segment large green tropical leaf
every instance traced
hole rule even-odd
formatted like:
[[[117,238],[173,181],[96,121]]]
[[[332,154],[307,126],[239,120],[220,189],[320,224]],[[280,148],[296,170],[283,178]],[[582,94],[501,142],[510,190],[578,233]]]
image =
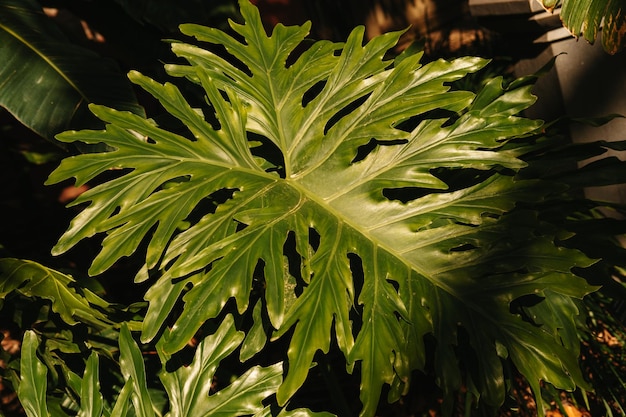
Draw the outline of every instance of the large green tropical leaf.
[[[565,27],[576,37],[583,35],[586,40],[593,43],[598,35],[598,30],[602,30],[602,45],[608,53],[615,54],[623,48],[626,38],[626,8],[623,0],[540,0],[545,8],[552,12],[557,7],[561,6],[560,16]]]
[[[119,170],[119,177],[90,189],[71,204],[87,204],[52,251],[61,254],[85,238],[106,232],[102,250],[89,269],[93,275],[103,272],[121,258],[133,254],[144,240],[147,244],[146,270],[158,278],[145,296],[150,303],[142,335],[144,341],[153,340],[182,297],[183,309],[160,341],[163,354],[171,354],[183,348],[206,320],[217,317],[232,297],[240,313],[260,305],[249,305],[251,290],[263,288],[263,306],[270,323],[256,323],[253,330],[266,329],[265,338],[256,333],[245,345],[244,357],[251,357],[269,340],[290,334],[287,375],[277,392],[278,404],[285,404],[303,383],[317,351],[328,352],[333,338],[345,356],[348,371],[360,370],[362,415],[373,417],[383,384],[391,385],[390,399],[396,399],[406,390],[412,370],[423,369],[426,358],[424,335],[432,333],[437,341],[435,365],[439,383],[449,398],[467,380],[477,396],[490,405],[501,405],[505,394],[504,360],[512,360],[538,392],[540,380],[568,390],[586,384],[577,366],[577,351],[556,329],[573,311],[561,298],[580,298],[594,289],[570,272],[574,266],[585,267],[592,262],[579,252],[554,245],[556,231],[542,224],[532,210],[517,206],[563,190],[548,183],[517,179],[512,175],[526,165],[518,156],[524,150],[509,141],[536,132],[542,123],[515,116],[535,101],[528,85],[506,90],[496,78],[478,94],[450,89],[449,84],[487,64],[484,59],[466,58],[420,64],[421,54],[405,54],[390,62],[384,55],[397,43],[400,33],[387,34],[363,44],[363,27],[354,30],[344,45],[321,41],[302,49],[310,25],[290,27],[278,25],[268,37],[257,10],[246,0],[240,2],[244,24],[231,24],[237,39],[217,29],[183,24],[182,32],[199,40],[224,46],[230,56],[223,57],[191,44],[173,43],[172,50],[190,64],[167,66],[172,75],[185,77],[204,88],[210,108],[192,108],[173,84],[161,84],[133,71],[129,78],[157,98],[166,110],[187,126],[189,136],[164,130],[151,119],[101,106],[90,106],[107,129],[66,132],[57,137],[63,142],[106,143],[113,151],[67,158],[50,176],[50,184],[75,176],[78,185],[112,169]],[[531,321],[522,309],[530,296],[542,299],[551,318]],[[257,322],[266,315],[255,312]]]
[[[40,5],[35,0],[0,0],[0,96],[0,106],[4,107],[22,123],[44,137],[52,140],[55,134],[70,128],[96,127],[98,122],[87,110],[88,103],[97,103],[143,114],[143,109],[137,103],[132,89],[113,61],[99,57],[94,53],[71,43],[48,17],[44,15]]]

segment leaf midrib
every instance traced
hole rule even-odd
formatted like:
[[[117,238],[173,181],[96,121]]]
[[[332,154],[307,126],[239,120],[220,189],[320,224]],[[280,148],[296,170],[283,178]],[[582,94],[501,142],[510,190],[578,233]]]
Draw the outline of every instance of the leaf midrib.
[[[359,222],[347,215],[335,209],[317,196],[310,192],[295,181],[286,179],[286,181],[308,199],[322,208],[348,227],[371,242],[377,250],[383,250],[401,262],[404,266],[429,282],[434,286],[444,291],[448,294],[461,302],[467,308],[474,311],[494,325],[498,324],[492,315],[487,314],[479,304],[466,297],[464,297],[444,282],[435,279],[428,273],[404,258],[402,253],[398,253],[383,241],[371,235],[367,230],[357,225]],[[412,278],[408,277],[405,282],[411,282]],[[403,282],[399,282],[400,285],[408,285]]]
[[[352,219],[351,217],[336,209],[324,199],[311,192],[306,188],[301,186],[297,181],[289,179],[284,179],[287,183],[298,191],[298,192],[330,214],[339,221],[345,224],[350,228],[371,242],[377,247],[389,253],[402,262],[402,264],[419,273],[424,275],[426,273],[414,266],[397,255],[397,251],[390,249],[385,243],[369,233],[367,229],[359,225],[358,219]]]
[[[29,42],[24,38],[4,24],[0,24],[0,28],[6,32],[20,43],[32,51],[38,56],[51,68],[74,90],[78,93],[85,102],[89,102],[89,100],[83,92],[58,66],[38,49],[34,44]]]

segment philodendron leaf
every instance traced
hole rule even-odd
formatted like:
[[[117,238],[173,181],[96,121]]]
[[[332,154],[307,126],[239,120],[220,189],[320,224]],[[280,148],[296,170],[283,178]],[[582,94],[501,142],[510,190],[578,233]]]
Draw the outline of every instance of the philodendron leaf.
[[[136,343],[133,339],[128,326],[124,323],[121,328],[119,337],[120,355],[120,369],[124,377],[128,381],[132,381],[130,397],[137,417],[155,417],[156,415],[154,411],[147,385],[145,366],[142,353]]]
[[[262,400],[275,393],[282,380],[282,364],[280,363],[267,367],[254,366],[227,387],[212,395],[209,394],[214,374],[219,362],[234,351],[241,343],[244,336],[242,332],[236,330],[232,316],[228,314],[215,333],[202,340],[197,347],[193,362],[188,366],[182,366],[174,372],[164,371],[160,373],[161,380],[168,393],[170,400],[170,417],[232,416],[251,415],[263,410]],[[164,364],[172,359],[158,344],[159,353]]]
[[[113,408],[111,412],[111,416],[115,416],[124,417],[129,414],[129,408],[130,401],[133,391],[134,382],[131,376],[129,379],[127,379],[124,385],[120,391]]]
[[[17,393],[23,408],[28,417],[44,417],[49,416],[46,400],[47,382],[47,367],[41,362],[37,356],[37,350],[39,343],[37,335],[33,331],[29,330],[25,332],[21,348],[20,371],[20,381]]]
[[[70,276],[54,270],[32,261],[10,258],[0,258],[0,302],[8,294],[14,291],[18,292],[28,297],[37,297],[46,299],[51,301],[53,311],[59,314],[64,321],[71,325],[81,322],[89,324],[97,328],[104,328],[109,327],[113,324],[100,309],[106,309],[109,305],[106,301],[85,288],[80,288],[77,282]]]
[[[426,353],[422,336],[432,333],[437,341],[435,366],[441,386],[450,396],[463,385],[456,352],[461,332],[469,334],[468,345],[480,358],[480,369],[468,376],[484,401],[494,405],[503,402],[505,390],[502,360],[513,360],[538,385],[540,379],[565,388],[585,384],[576,365],[576,352],[564,345],[549,325],[533,325],[510,306],[518,299],[548,291],[579,299],[593,289],[571,273],[571,268],[592,263],[579,252],[555,246],[553,230],[544,226],[534,212],[517,207],[519,202],[533,202],[563,190],[545,181],[524,181],[512,176],[526,165],[518,157],[524,150],[514,140],[536,132],[542,123],[516,116],[535,101],[527,85],[503,90],[501,79],[491,80],[479,94],[451,90],[448,84],[487,65],[485,59],[465,58],[420,64],[421,54],[406,54],[395,62],[385,59],[401,35],[392,32],[363,43],[364,28],[355,29],[344,45],[321,41],[302,49],[309,26],[277,26],[268,37],[255,7],[246,0],[240,2],[244,24],[231,24],[237,38],[218,30],[196,25],[182,25],[182,32],[204,42],[222,45],[231,57],[222,57],[196,46],[174,42],[173,51],[190,64],[167,66],[172,75],[184,77],[204,89],[210,108],[193,109],[173,83],[161,84],[133,71],[129,78],[157,98],[166,110],[188,127],[188,136],[163,130],[153,120],[100,106],[90,107],[107,125],[105,130],[65,132],[57,137],[64,142],[106,143],[113,151],[67,158],[49,177],[50,184],[74,177],[80,185],[102,173],[117,169],[120,176],[84,192],[72,205],[87,205],[53,249],[57,254],[98,233],[108,234],[89,272],[99,274],[146,242],[146,267],[159,277],[146,294],[149,305],[141,340],[153,340],[182,299],[182,308],[159,345],[164,356],[183,348],[206,320],[217,317],[232,297],[241,314],[250,308],[251,291],[263,291],[262,314],[253,314],[255,332],[263,330],[271,340],[289,333],[288,370],[276,396],[283,406],[304,382],[317,351],[328,352],[333,338],[347,359],[347,371],[360,370],[362,415],[373,417],[383,384],[390,384],[392,400],[405,392],[412,370],[424,368]],[[246,342],[243,357],[250,358],[266,343],[261,334]],[[551,315],[570,310],[546,309]],[[528,333],[531,345],[518,335]]]
[[[285,409],[281,410],[277,417],[337,417],[334,414],[326,412],[314,412],[308,409],[302,408],[291,410],[287,410]],[[252,417],[273,417],[275,414],[272,413],[271,407],[268,406]]]
[[[0,106],[4,107],[22,123],[43,137],[52,140],[54,135],[69,128],[96,127],[98,122],[87,110],[87,105],[94,102],[134,112],[138,114],[144,114],[142,107],[138,105],[132,89],[113,61],[99,57],[94,53],[69,42],[52,20],[44,14],[40,4],[33,0],[0,0],[0,97]]]
[[[86,366],[81,385],[81,389],[80,410],[77,417],[101,417],[103,409],[103,399],[100,388],[99,373],[99,362],[97,353],[92,352],[87,361]]]
[[[564,26],[575,36],[583,35],[586,40],[593,43],[601,29],[602,35],[602,44],[606,52],[613,54],[617,53],[623,48],[626,38],[626,8],[622,0],[539,0],[547,10],[552,11],[557,7],[561,6],[560,16]]]

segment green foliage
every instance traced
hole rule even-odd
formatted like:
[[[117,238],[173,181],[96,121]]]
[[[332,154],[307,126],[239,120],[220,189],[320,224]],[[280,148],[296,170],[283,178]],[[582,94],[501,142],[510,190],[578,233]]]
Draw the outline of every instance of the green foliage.
[[[87,361],[84,374],[81,385],[80,398],[85,400],[81,401],[81,407],[78,415],[81,417],[98,417],[102,415],[103,409],[103,401],[99,379],[99,361],[96,353],[92,352]]]
[[[52,140],[55,134],[72,127],[78,128],[97,127],[99,122],[87,110],[88,103],[97,102],[144,115],[143,108],[138,104],[130,86],[120,73],[114,61],[99,57],[91,51],[72,44],[60,30],[43,13],[39,4],[32,0],[1,0],[0,7],[0,59],[4,63],[0,69],[0,106],[4,107],[23,123],[43,137]]]
[[[107,302],[90,291],[86,289],[78,287],[75,280],[70,276],[51,269],[31,261],[8,258],[2,258],[0,262],[0,273],[2,277],[0,284],[0,308],[6,296],[15,292],[27,297],[33,297],[51,300],[52,310],[59,314],[65,323],[72,325],[81,322],[97,328],[108,328],[114,323],[100,310],[110,307]]]
[[[518,169],[524,165],[513,150],[501,150],[503,140],[535,132],[539,123],[513,116],[534,101],[526,87],[506,92],[495,79],[476,99],[470,92],[450,91],[446,84],[486,65],[483,60],[472,58],[419,65],[420,55],[403,56],[392,69],[383,54],[397,43],[399,34],[387,34],[362,46],[363,29],[355,30],[344,46],[320,41],[286,67],[290,54],[304,39],[309,27],[276,27],[271,37],[266,36],[257,12],[248,2],[241,3],[245,25],[232,25],[244,43],[218,30],[183,24],[183,33],[222,46],[247,68],[243,70],[224,59],[192,45],[174,43],[172,51],[188,60],[190,66],[169,66],[170,73],[184,76],[204,87],[220,128],[216,130],[198,111],[187,104],[174,84],[161,85],[135,72],[129,78],[154,96],[191,131],[192,140],[159,128],[152,120],[94,105],[93,112],[108,124],[105,131],[68,132],[57,137],[63,142],[106,143],[115,151],[69,158],[49,177],[51,183],[75,176],[79,185],[110,169],[127,169],[124,174],[83,194],[73,204],[90,203],[53,249],[57,254],[100,231],[108,234],[89,272],[100,274],[121,257],[131,255],[149,232],[146,264],[160,279],[146,295],[150,303],[142,339],[150,342],[186,286],[184,308],[165,338],[163,350],[173,353],[181,349],[206,320],[217,317],[228,300],[234,296],[240,314],[247,310],[255,271],[262,264],[263,297],[275,340],[295,327],[289,350],[289,370],[276,398],[284,405],[304,382],[316,351],[328,352],[332,336],[346,357],[349,370],[361,363],[363,415],[374,415],[383,383],[393,384],[398,396],[413,370],[422,368],[425,354],[422,336],[432,332],[440,343],[436,361],[444,390],[450,394],[460,388],[461,380],[453,347],[458,344],[455,328],[460,325],[469,333],[471,347],[480,353],[482,375],[473,376],[480,396],[496,406],[504,397],[501,358],[509,356],[537,387],[540,379],[568,389],[584,384],[576,362],[576,353],[561,345],[559,338],[509,312],[509,302],[527,295],[553,292],[580,298],[592,289],[570,273],[571,267],[591,264],[585,257],[537,235],[539,227],[527,214],[504,215],[518,201],[539,199],[537,184],[494,172],[485,180],[453,192],[431,172],[440,167],[485,170],[500,168]],[[445,119],[425,119],[408,131],[394,126],[437,108],[464,114],[444,127]],[[385,196],[385,191],[406,187],[431,190],[426,196],[403,203]],[[254,153],[251,132],[280,150],[279,160],[262,159]],[[213,206],[196,215],[201,218],[181,232],[177,230],[204,198]],[[300,272],[286,261],[283,252],[290,235],[299,258]],[[352,276],[351,254],[359,256],[363,277],[362,288],[355,288]],[[288,283],[302,281],[302,293],[285,312],[284,299],[296,296]],[[350,311],[357,302],[361,313],[359,330],[353,326]],[[366,157],[355,162],[359,149],[373,142],[375,146]],[[213,196],[224,189],[234,191],[228,200],[219,203]],[[325,85],[303,106],[305,95],[321,81]],[[358,107],[337,120],[337,116],[360,100]],[[310,244],[319,234],[319,245]]]
[[[23,341],[21,358],[20,383],[18,391],[24,410],[29,417],[37,417],[48,416],[46,401],[46,385],[47,368],[37,357],[37,349],[38,343],[36,334],[32,331],[27,331],[24,336]]]
[[[364,44],[362,27],[354,30],[345,43],[305,42],[310,26],[276,26],[269,37],[254,5],[240,1],[243,23],[231,23],[232,33],[193,24],[182,25],[181,31],[199,42],[224,47],[226,54],[189,43],[172,42],[172,51],[186,63],[165,66],[177,83],[160,83],[133,70],[130,80],[156,98],[175,123],[166,123],[123,109],[90,104],[91,111],[105,124],[105,129],[69,131],[56,136],[61,143],[106,144],[106,151],[67,157],[48,179],[49,185],[75,177],[76,185],[89,184],[91,188],[70,204],[83,208],[52,250],[57,256],[93,236],[105,235],[88,273],[96,276],[111,270],[125,257],[140,258],[143,266],[134,280],[146,286],[147,309],[113,305],[82,287],[81,281],[26,260],[0,260],[0,294],[48,300],[53,313],[37,320],[24,335],[18,393],[29,415],[132,416],[330,416],[329,412],[290,407],[315,370],[319,356],[337,352],[347,373],[360,380],[360,416],[375,416],[384,389],[392,402],[407,393],[414,371],[433,372],[445,398],[444,412],[450,413],[457,394],[464,388],[480,407],[498,408],[504,401],[514,367],[530,382],[542,413],[541,383],[568,390],[590,387],[579,370],[579,333],[585,330],[581,299],[597,288],[584,278],[593,264],[613,268],[572,231],[597,203],[578,200],[568,188],[603,182],[618,164],[586,170],[584,185],[579,174],[545,165],[559,150],[540,122],[518,115],[535,101],[526,79],[504,86],[500,76],[488,81],[477,94],[450,86],[487,65],[486,59],[468,58],[420,63],[421,53],[407,52],[394,59],[387,57],[401,33],[389,33]],[[178,86],[189,83],[206,96],[203,105],[186,99]],[[570,152],[563,167],[589,156],[586,148]],[[141,330],[139,344],[130,331]],[[216,379],[219,368],[228,375]]]
[[[227,316],[215,334],[204,339],[198,346],[192,363],[188,366],[182,366],[174,372],[162,371],[160,376],[170,400],[170,409],[167,416],[217,416],[262,415],[268,415],[262,402],[267,397],[275,392],[282,379],[281,363],[266,367],[254,366],[223,390],[212,396],[208,396],[214,372],[220,361],[238,347],[244,335],[234,329],[232,316]],[[144,417],[162,415],[153,405],[148,387],[145,366],[141,351],[124,324],[119,336],[119,367],[126,381],[110,413],[110,407],[104,407],[99,381],[98,355],[94,351],[87,359],[83,379],[74,383],[81,404],[77,415],[83,417],[109,415],[119,417],[129,415]],[[20,383],[18,393],[28,417],[50,416],[46,399],[46,380],[47,368],[37,356],[38,338],[32,330],[25,334],[22,350]],[[303,410],[296,410],[294,415],[309,416],[322,415]],[[163,365],[171,360],[162,356]],[[131,406],[135,414],[128,414]]]
[[[561,7],[560,16],[564,26],[575,36],[583,35],[586,40],[593,43],[598,36],[598,32],[602,29],[602,45],[607,52],[614,54],[620,51],[624,45],[626,30],[626,14],[623,1],[619,0],[541,0],[544,7],[550,11],[557,7]]]
[[[237,331],[232,316],[228,315],[222,322],[218,330],[209,338],[205,338],[197,347],[193,362],[189,366],[180,368],[175,372],[161,372],[160,378],[171,399],[171,417],[192,415],[203,416],[219,416],[252,415],[261,412],[264,408],[262,401],[275,392],[282,381],[282,363],[277,363],[268,367],[254,366],[249,369],[229,386],[213,395],[208,394],[218,363],[232,353],[241,343],[244,337],[243,332]],[[162,363],[170,362],[172,357],[162,350],[162,346],[157,346]]]

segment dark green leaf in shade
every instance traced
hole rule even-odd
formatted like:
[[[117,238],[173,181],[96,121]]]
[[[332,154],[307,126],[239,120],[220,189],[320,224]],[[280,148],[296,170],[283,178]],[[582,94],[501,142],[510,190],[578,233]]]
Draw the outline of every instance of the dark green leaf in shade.
[[[0,258],[0,300],[10,293],[15,291],[29,297],[40,297],[51,301],[53,311],[59,314],[64,321],[71,325],[81,322],[89,324],[97,328],[103,328],[110,327],[113,323],[99,308],[106,309],[109,305],[106,301],[85,288],[81,288],[75,280],[70,276],[54,270],[32,261],[9,258]]]
[[[143,108],[138,105],[130,85],[114,62],[103,58],[90,51],[69,42],[52,20],[45,15],[40,4],[33,0],[0,0],[0,7],[0,102],[0,106],[4,107],[22,123],[43,137],[52,140],[57,133],[72,128],[100,127],[100,122],[89,113],[87,107],[88,103],[97,103],[131,111],[138,114],[144,114]]]

